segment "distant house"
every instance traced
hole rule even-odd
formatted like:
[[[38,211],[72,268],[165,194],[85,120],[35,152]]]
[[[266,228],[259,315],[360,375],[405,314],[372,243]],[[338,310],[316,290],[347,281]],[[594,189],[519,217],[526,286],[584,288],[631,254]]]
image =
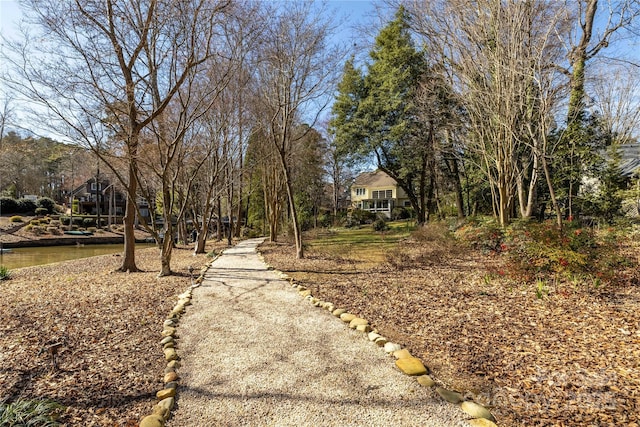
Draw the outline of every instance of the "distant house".
[[[119,217],[123,215],[126,202],[126,196],[115,188],[108,180],[104,179],[96,181],[95,176],[81,185],[75,188],[69,196],[73,199],[74,213],[96,215],[99,207],[101,215],[113,214]],[[96,204],[96,198],[100,201]]]
[[[633,180],[637,180],[635,184],[636,196],[628,197],[622,201],[622,212],[626,215],[632,217],[636,217],[640,216],[640,196],[637,195],[640,193],[640,143],[633,144],[624,144],[617,146],[619,156],[619,169],[620,173],[625,179],[629,186]],[[581,194],[597,193],[601,190],[601,184],[599,178],[592,176],[583,176],[580,191]],[[610,160],[610,155],[607,153],[603,154],[605,160]]]
[[[621,173],[625,178],[637,177],[640,173],[640,142],[635,144],[623,144],[618,147],[620,155],[620,167]]]
[[[636,194],[635,198],[628,198],[622,202],[622,210],[628,217],[640,217],[640,145],[640,143],[634,144],[624,144],[619,146],[620,160],[620,170],[622,175],[631,182],[632,179],[636,179]]]
[[[398,185],[396,181],[380,169],[372,172],[366,172],[359,175],[354,181],[351,187],[351,202],[352,208],[383,214],[390,218],[392,210],[397,207],[410,207],[410,203],[404,191]]]

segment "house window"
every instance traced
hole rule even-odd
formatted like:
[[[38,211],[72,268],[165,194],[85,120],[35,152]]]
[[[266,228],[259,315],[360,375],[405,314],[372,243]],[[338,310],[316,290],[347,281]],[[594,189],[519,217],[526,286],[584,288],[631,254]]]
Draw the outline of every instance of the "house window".
[[[94,183],[93,181],[91,184],[91,189],[92,191],[96,191],[96,189],[101,190],[101,184],[96,185],[95,181]]]
[[[411,205],[410,201],[406,201],[405,199],[404,203],[404,207],[411,207]]]
[[[359,196],[363,196],[367,193],[366,192],[365,188],[356,188],[355,191],[356,195]]]
[[[375,199],[391,199],[393,196],[392,197],[393,191],[391,190],[377,190],[372,192],[372,198]]]

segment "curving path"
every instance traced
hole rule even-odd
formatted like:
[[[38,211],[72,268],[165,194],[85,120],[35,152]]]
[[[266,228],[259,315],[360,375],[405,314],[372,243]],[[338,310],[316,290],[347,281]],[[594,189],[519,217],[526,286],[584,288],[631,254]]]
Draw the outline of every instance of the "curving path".
[[[368,340],[364,334],[355,331],[325,310],[318,309],[305,301],[289,283],[281,279],[260,260],[255,248],[263,239],[251,239],[225,251],[210,267],[201,286],[194,290],[192,304],[181,320],[178,330],[178,350],[181,360],[177,405],[167,426],[315,426],[467,426],[467,416],[457,407],[443,401],[429,388],[420,386],[414,378],[408,377],[395,368],[394,359]]]

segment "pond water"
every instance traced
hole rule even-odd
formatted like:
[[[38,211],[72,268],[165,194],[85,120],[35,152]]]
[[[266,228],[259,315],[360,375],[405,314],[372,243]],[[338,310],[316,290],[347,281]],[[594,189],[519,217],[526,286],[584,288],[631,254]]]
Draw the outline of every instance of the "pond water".
[[[18,268],[52,263],[100,255],[119,253],[123,252],[124,248],[123,244],[101,244],[97,245],[87,245],[79,246],[75,245],[63,246],[36,247],[20,248],[13,248],[7,253],[0,253],[0,265],[4,266],[10,270]],[[153,247],[155,244],[136,244],[136,248]]]

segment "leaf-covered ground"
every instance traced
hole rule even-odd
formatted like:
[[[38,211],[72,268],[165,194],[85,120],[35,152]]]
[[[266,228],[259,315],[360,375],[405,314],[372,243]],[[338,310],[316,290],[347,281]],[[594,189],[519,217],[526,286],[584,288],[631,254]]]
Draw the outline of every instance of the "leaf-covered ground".
[[[502,270],[499,259],[479,253],[448,246],[406,240],[387,254],[386,260],[375,263],[358,261],[351,257],[323,252],[321,246],[308,248],[305,260],[296,260],[293,248],[287,244],[264,244],[261,249],[268,263],[292,276],[296,281],[310,288],[315,296],[368,319],[381,334],[405,346],[429,366],[437,382],[464,393],[467,397],[489,406],[501,426],[639,426],[640,412],[640,289],[638,272],[630,271],[631,282],[616,289],[594,290],[571,284],[548,288],[539,299],[534,286],[516,285],[487,272]]]
[[[155,394],[162,386],[164,359],[159,341],[163,322],[177,300],[177,296],[190,286],[189,265],[199,269],[207,260],[206,254],[194,257],[190,249],[178,248],[173,251],[172,268],[178,275],[159,278],[160,262],[158,249],[150,248],[136,251],[137,266],[145,272],[137,273],[114,273],[122,259],[114,254],[48,265],[12,270],[10,280],[0,282],[2,305],[0,312],[0,401],[21,398],[48,398],[67,407],[60,420],[65,426],[136,426],[141,416],[149,413],[155,401]],[[209,244],[207,250],[212,251],[215,245]],[[216,250],[226,246],[216,244]]]

